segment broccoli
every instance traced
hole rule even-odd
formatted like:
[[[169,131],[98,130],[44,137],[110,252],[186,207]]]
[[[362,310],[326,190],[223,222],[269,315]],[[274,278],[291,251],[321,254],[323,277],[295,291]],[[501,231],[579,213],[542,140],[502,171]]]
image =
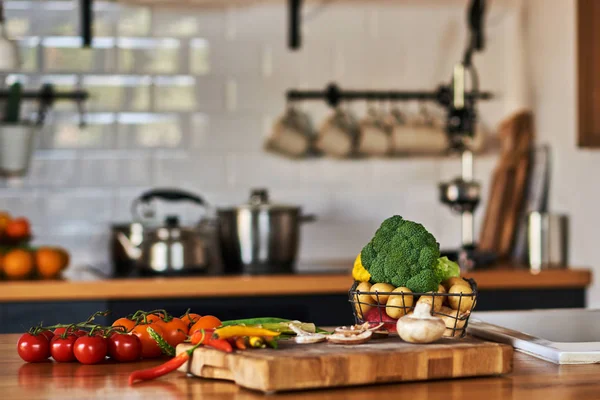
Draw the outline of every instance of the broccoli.
[[[440,257],[439,246],[434,236],[430,233],[420,224],[406,220],[399,216],[394,216],[385,220],[377,231],[372,239],[363,249],[361,253],[361,260],[363,265],[371,275],[371,281],[377,283],[389,283],[397,287],[404,286],[415,292],[426,292],[436,290],[441,280],[435,268]]]

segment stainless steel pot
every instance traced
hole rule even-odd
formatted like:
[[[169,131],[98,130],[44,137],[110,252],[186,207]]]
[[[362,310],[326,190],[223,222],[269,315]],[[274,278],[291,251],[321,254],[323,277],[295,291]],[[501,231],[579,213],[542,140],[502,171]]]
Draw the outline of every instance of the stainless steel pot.
[[[206,272],[209,266],[210,254],[210,239],[202,224],[195,226],[181,226],[177,216],[167,216],[162,224],[153,224],[148,221],[155,214],[150,209],[150,203],[156,199],[173,202],[188,201],[204,208],[206,205],[203,199],[193,194],[178,190],[164,189],[156,189],[145,193],[135,200],[132,205],[133,223],[112,226],[111,246],[113,261],[117,275],[128,275],[134,272],[138,272],[142,274],[158,274],[162,275]],[[144,207],[147,212],[140,212]]]
[[[235,273],[281,273],[292,272],[296,259],[299,243],[301,223],[316,220],[315,216],[302,214],[300,206],[274,204],[269,202],[268,193],[265,189],[252,190],[249,202],[234,208],[218,209],[218,234],[222,257],[226,272]]]

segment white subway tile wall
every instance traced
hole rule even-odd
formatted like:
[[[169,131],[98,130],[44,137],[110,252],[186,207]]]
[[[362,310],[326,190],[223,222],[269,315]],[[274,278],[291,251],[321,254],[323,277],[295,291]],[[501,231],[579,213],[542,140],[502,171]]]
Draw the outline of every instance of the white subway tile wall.
[[[96,267],[107,268],[110,224],[130,220],[130,202],[143,191],[156,186],[174,186],[198,192],[214,205],[223,206],[244,202],[251,187],[269,187],[275,201],[301,204],[306,213],[315,213],[319,220],[303,227],[300,260],[352,259],[386,216],[400,214],[423,222],[440,240],[444,248],[459,244],[459,219],[437,201],[437,181],[454,177],[459,171],[459,160],[417,159],[344,161],[325,159],[294,161],[263,152],[262,143],[272,123],[285,109],[284,93],[287,88],[321,88],[333,80],[346,87],[371,88],[431,89],[449,78],[452,64],[459,60],[465,40],[464,2],[402,2],[398,4],[338,3],[307,6],[302,50],[292,52],[286,48],[286,11],[284,2],[222,10],[184,9],[156,10],[101,1],[94,2],[96,21],[93,49],[80,49],[78,1],[5,1],[9,33],[20,40],[24,62],[23,69],[10,76],[33,88],[50,81],[62,90],[85,87],[92,96],[87,105],[86,126],[80,126],[76,108],[71,103],[58,103],[48,117],[28,178],[14,179],[0,185],[0,208],[30,217],[36,229],[36,241],[63,245],[73,252],[73,264],[96,263]],[[503,5],[494,3],[486,53],[476,57],[483,87],[500,94],[506,78],[503,73]],[[503,116],[503,103],[499,99],[482,107],[481,120],[493,128]],[[311,114],[317,127],[331,111],[322,103],[300,105]],[[477,176],[486,187],[495,159],[485,158]],[[197,209],[184,209],[186,220],[197,218]],[[360,116],[366,105],[354,102],[350,107]]]

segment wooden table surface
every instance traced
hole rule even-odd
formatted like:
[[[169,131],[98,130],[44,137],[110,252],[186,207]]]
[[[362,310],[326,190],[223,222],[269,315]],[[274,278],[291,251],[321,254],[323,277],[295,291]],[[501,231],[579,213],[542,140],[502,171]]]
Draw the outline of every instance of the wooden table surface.
[[[347,293],[352,283],[352,279],[349,273],[243,276],[230,276],[159,278],[115,279],[92,281],[0,281],[0,302],[39,301],[137,299],[226,297],[286,295],[340,294]],[[480,289],[485,290],[516,289],[543,289],[586,288],[591,282],[591,273],[589,269],[565,269],[545,270],[535,276],[526,269],[519,269],[503,266],[493,269],[469,272],[466,276],[475,279]]]
[[[130,364],[106,364],[90,366],[58,363],[28,364],[20,360],[16,352],[16,343],[19,335],[0,335],[0,398],[13,400],[36,399],[89,399],[93,398],[112,399],[187,399],[198,398],[216,400],[294,399],[307,400],[326,400],[406,399],[411,400],[433,399],[456,400],[482,399],[487,400],[525,399],[529,400],[572,399],[583,400],[600,398],[600,365],[582,365],[560,366],[545,362],[521,353],[515,353],[513,373],[505,376],[454,380],[409,383],[298,392],[266,396],[262,394],[239,388],[232,383],[189,378],[179,372],[175,372],[156,381],[127,386],[127,377],[131,371],[157,364],[157,360]]]

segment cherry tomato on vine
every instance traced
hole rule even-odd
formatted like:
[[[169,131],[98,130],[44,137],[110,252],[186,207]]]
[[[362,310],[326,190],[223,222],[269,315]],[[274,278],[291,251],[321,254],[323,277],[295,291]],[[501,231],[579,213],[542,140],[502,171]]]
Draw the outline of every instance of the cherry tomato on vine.
[[[107,339],[108,349],[108,355],[113,359],[120,362],[130,362],[139,360],[141,356],[142,344],[139,338],[134,334],[126,334],[114,333]]]
[[[52,357],[58,362],[71,362],[76,360],[73,349],[75,342],[79,337],[74,334],[69,334],[65,337],[59,336],[55,336],[50,342],[50,352]]]
[[[79,337],[86,335],[87,333],[86,331],[79,329],[70,328],[69,330],[69,334],[74,334]],[[67,329],[66,327],[60,327],[55,329],[53,333],[55,337],[56,336],[60,336],[64,334]]]
[[[107,342],[103,337],[97,336],[82,336],[75,341],[73,351],[76,359],[83,364],[96,364],[104,360],[107,354]]]
[[[50,346],[47,338],[42,334],[33,335],[29,333],[24,333],[19,339],[17,345],[18,354],[25,362],[41,362],[46,360],[50,355]]]
[[[50,342],[54,336],[54,335],[53,331],[49,330],[46,330],[41,332],[48,340]]]
[[[169,322],[165,322],[163,328],[163,337],[171,346],[175,347],[179,344],[186,340],[188,333],[188,327],[185,322],[178,318],[172,318]]]
[[[127,318],[123,317],[116,320],[112,325],[113,327],[120,326],[124,327],[126,332],[130,332],[135,326],[136,322]]]
[[[181,320],[189,326],[187,327],[191,327],[201,316],[201,315],[194,313],[188,313],[181,317]]]
[[[190,328],[189,333],[191,336],[195,332],[202,329],[214,329],[219,327],[222,323],[218,318],[211,315],[207,315],[198,319],[198,321]]]
[[[149,314],[146,316],[146,320],[148,324],[152,323],[160,326],[163,327],[165,323],[163,319],[164,317],[162,313],[158,313],[160,314]]]
[[[132,330],[132,334],[136,335],[139,339],[141,343],[141,354],[142,358],[155,358],[160,356],[162,352],[155,340],[151,338],[146,328],[151,327],[158,335],[163,336],[164,332],[161,326],[154,323],[150,324],[139,324]]]

